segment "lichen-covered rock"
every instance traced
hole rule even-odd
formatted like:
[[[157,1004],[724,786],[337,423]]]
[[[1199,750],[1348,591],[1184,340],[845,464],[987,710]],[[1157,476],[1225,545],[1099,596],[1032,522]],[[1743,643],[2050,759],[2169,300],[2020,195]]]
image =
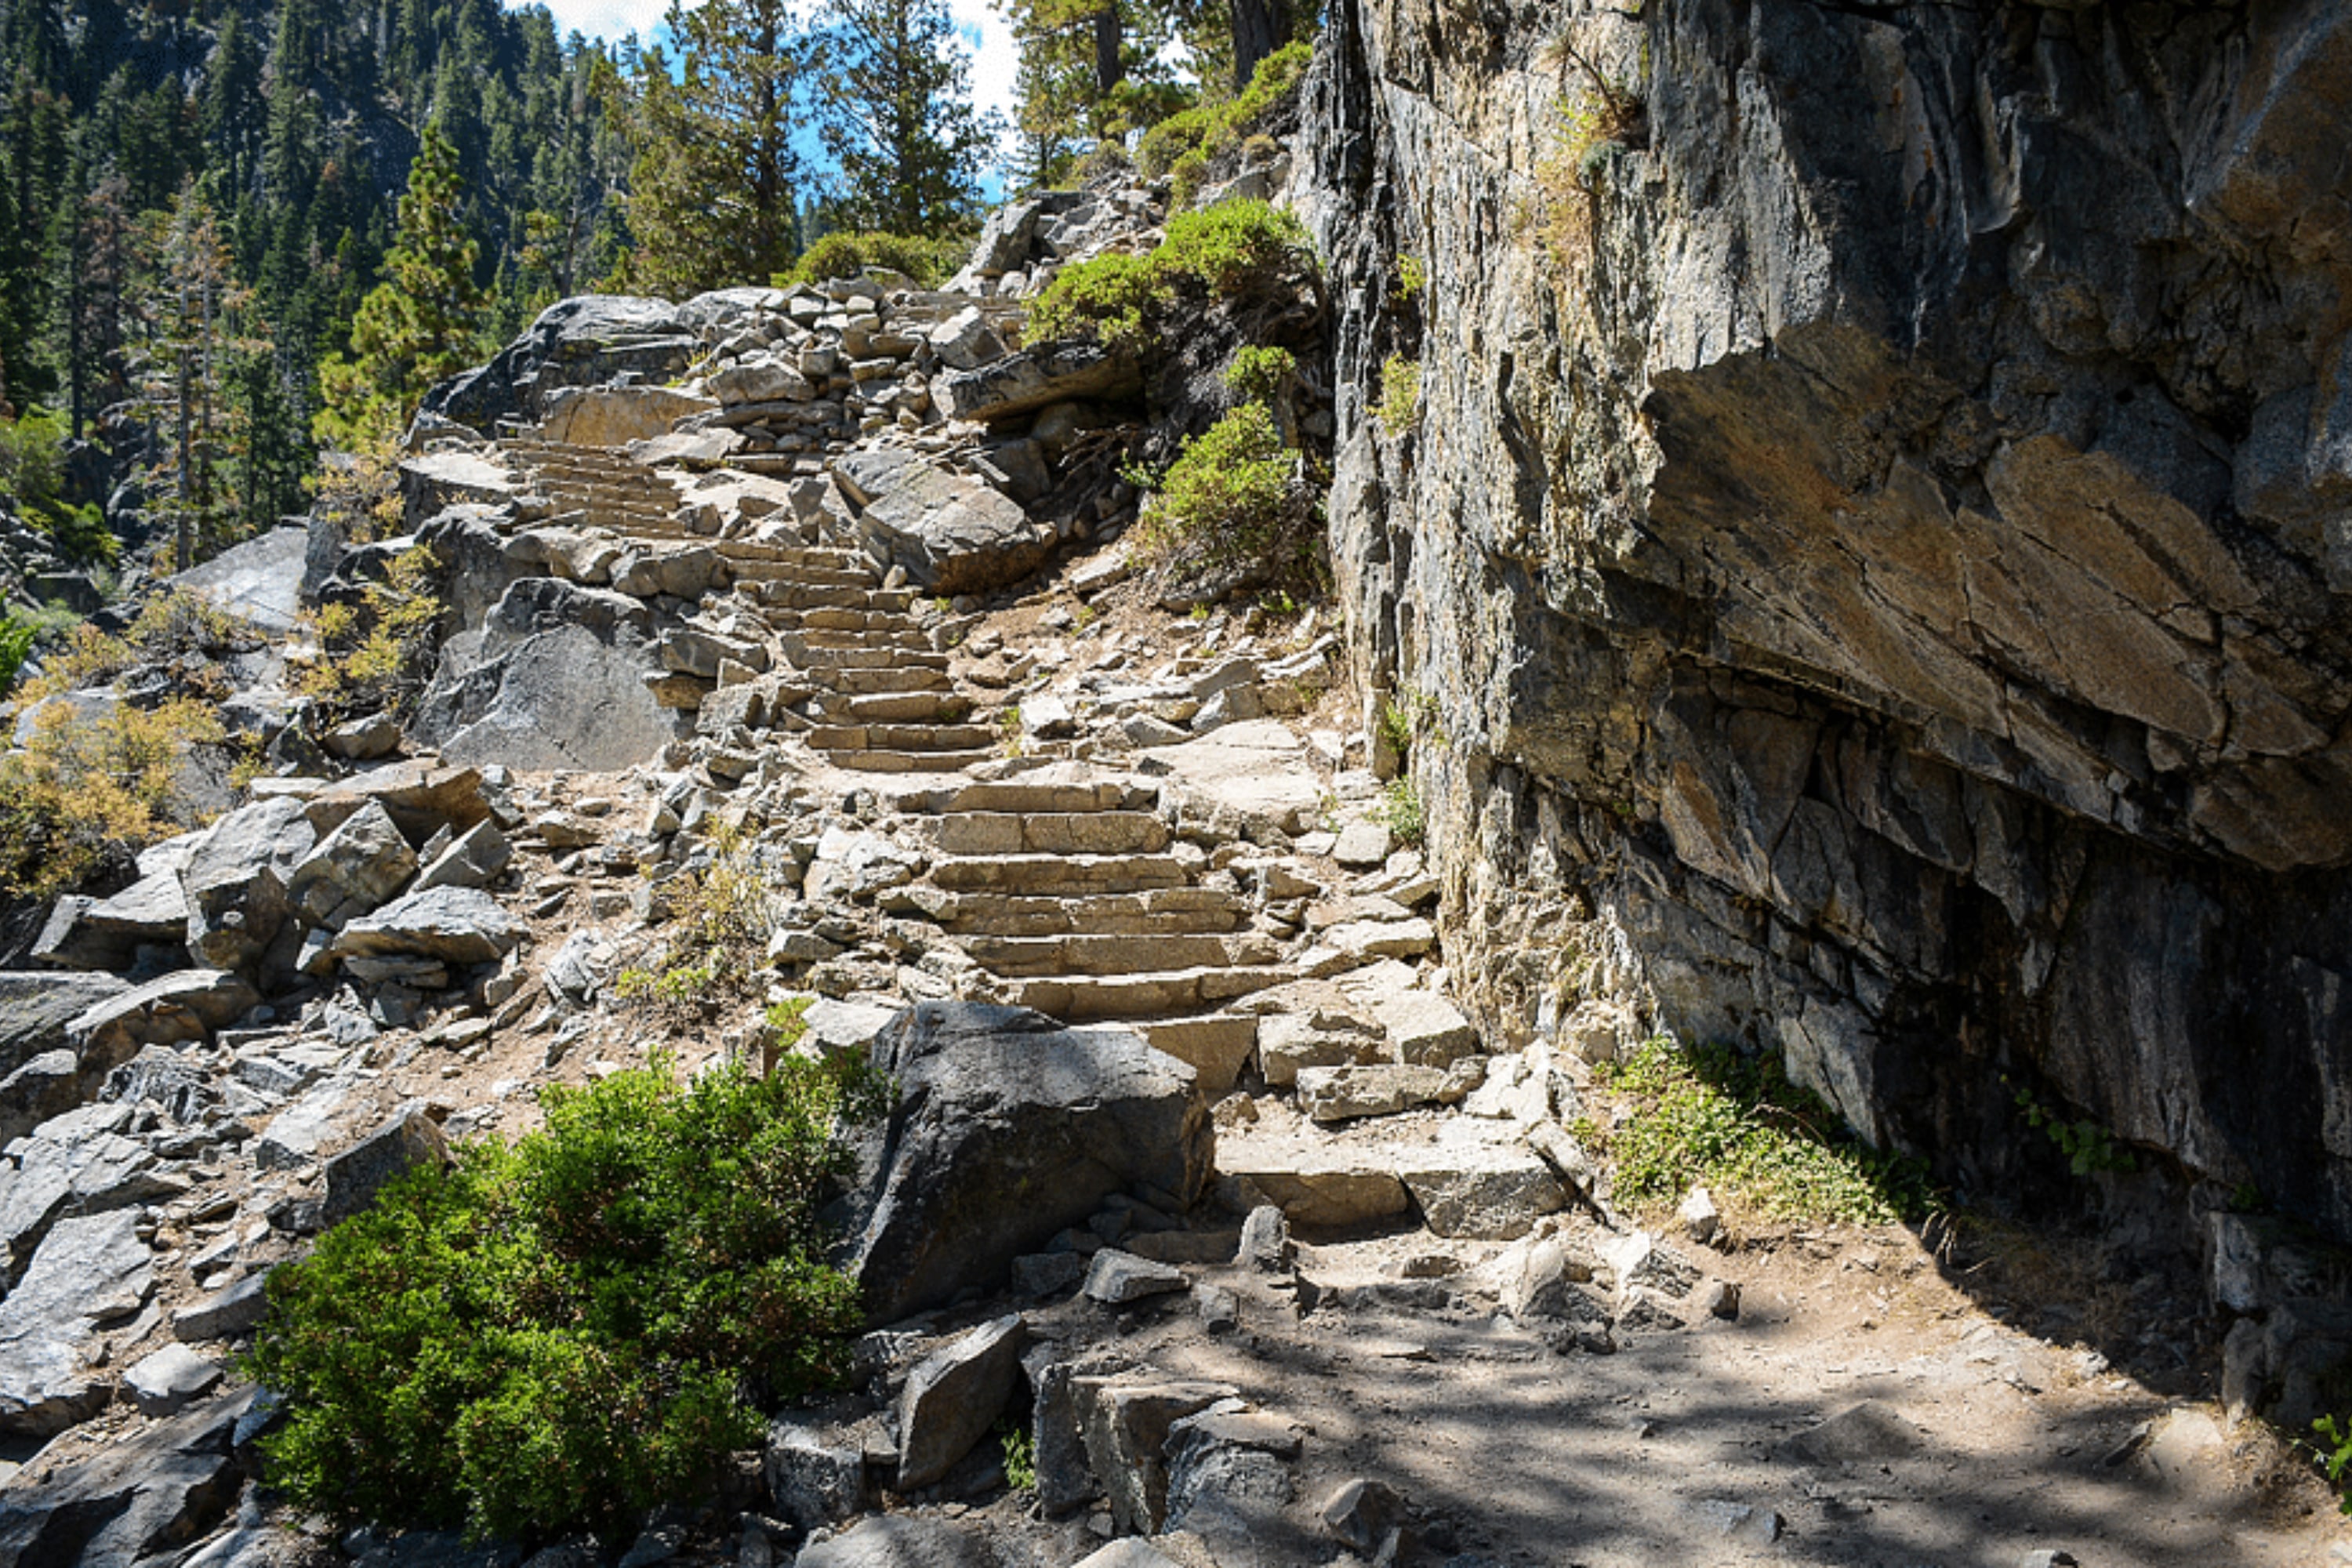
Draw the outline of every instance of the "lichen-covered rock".
[[[2352,344],[2342,326],[2352,255],[2352,181],[2335,130],[2352,66],[2352,14],[2325,6],[2177,12],[2159,28],[2114,8],[1732,7],[1704,0],[1440,29],[1390,0],[1353,0],[1336,9],[1305,89],[1304,195],[1337,312],[1339,428],[1329,510],[1334,575],[1371,684],[1433,699],[1447,741],[1412,758],[1446,886],[1445,951],[1454,990],[1507,1047],[1551,1032],[1588,995],[1621,997],[1662,1026],[1770,1048],[1871,1138],[1932,1152],[1975,1185],[2062,1173],[2045,1143],[2019,1135],[2004,1071],[2198,1180],[2239,1184],[2352,1235],[2352,816],[2340,808],[2352,780],[2352,555],[2336,536],[2352,483]],[[1592,101],[1590,77],[1548,37],[1563,26],[1576,53],[1644,100],[1615,139],[1575,145],[1558,100]],[[1419,362],[1418,430],[1391,434],[1369,415],[1390,355]],[[1389,287],[1399,255],[1426,258],[1427,288],[1402,310]]]

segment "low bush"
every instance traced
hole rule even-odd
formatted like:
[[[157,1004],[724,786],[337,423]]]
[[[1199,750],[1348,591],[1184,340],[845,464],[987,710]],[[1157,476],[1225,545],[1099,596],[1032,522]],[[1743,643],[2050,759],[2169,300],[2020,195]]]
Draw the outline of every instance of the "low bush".
[[[109,862],[193,826],[174,809],[174,786],[189,748],[223,740],[223,729],[213,704],[184,696],[144,709],[122,701],[94,716],[61,701],[38,710],[22,746],[0,758],[0,892],[47,899],[74,889]]]
[[[1062,269],[1031,307],[1025,335],[1033,342],[1085,337],[1104,342],[1139,344],[1147,341],[1160,315],[1185,296],[1233,298],[1270,287],[1315,265],[1311,244],[1297,216],[1258,199],[1230,201],[1170,220],[1161,243],[1145,257],[1110,254]]]
[[[871,231],[859,232],[837,231],[821,237],[803,254],[793,268],[772,280],[781,288],[856,276],[872,267],[903,273],[919,287],[932,289],[955,273],[970,253],[971,242],[967,236],[914,237]]]
[[[1733,1211],[1761,1220],[1885,1224],[1925,1215],[1934,1202],[1925,1171],[1916,1162],[1873,1150],[1853,1138],[1824,1101],[1788,1079],[1776,1058],[1710,1045],[1687,1050],[1664,1036],[1645,1043],[1625,1060],[1599,1068],[1597,1079],[1616,1103],[1617,1119],[1606,1129],[1587,1122],[1579,1129],[1614,1163],[1615,1196],[1621,1204],[1635,1209],[1675,1203],[1691,1185],[1705,1184]]]
[[[1244,346],[1235,351],[1223,372],[1224,384],[1244,401],[1271,404],[1289,386],[1297,374],[1297,361],[1290,350],[1270,346]]]
[[[1312,58],[1312,41],[1299,39],[1274,52],[1258,64],[1247,87],[1240,94],[1221,102],[1199,105],[1163,119],[1142,136],[1137,161],[1147,177],[1167,174],[1190,157],[1202,164],[1246,140],[1271,113],[1294,97]]]
[[[1421,367],[1418,362],[1392,354],[1382,364],[1381,395],[1372,411],[1384,430],[1392,437],[1402,436],[1412,427],[1420,405]]]
[[[414,1170],[387,1187],[372,1208],[328,1232],[310,1258],[278,1268],[248,1372],[284,1400],[285,1424],[263,1442],[268,1479],[297,1505],[342,1522],[466,1528],[477,1535],[527,1537],[586,1527],[614,1537],[656,1502],[691,1496],[728,1455],[760,1440],[760,1405],[840,1384],[858,1317],[854,1282],[822,1261],[829,1237],[817,1211],[847,1163],[838,1129],[884,1109],[888,1086],[860,1061],[785,1058],[766,1077],[728,1065],[682,1084],[663,1066],[619,1073],[589,1089],[543,1090],[546,1128],[510,1146],[493,1139],[465,1147],[452,1167]]]
[[[714,823],[707,846],[692,863],[660,886],[657,896],[668,926],[662,948],[645,963],[624,969],[614,982],[619,999],[648,1005],[662,1023],[679,1029],[699,1021],[708,1008],[756,989],[773,921],[767,891],[776,879],[759,863],[758,847],[734,826]]]
[[[10,505],[25,522],[49,538],[67,557],[79,562],[111,562],[117,557],[118,541],[105,529],[99,507],[71,504],[67,499],[65,452],[68,429],[63,416],[34,407],[16,419],[0,418],[0,501]]]
[[[313,624],[320,653],[298,679],[299,689],[325,705],[327,716],[381,709],[403,716],[411,710],[431,678],[438,648],[440,622],[446,607],[435,588],[440,563],[431,546],[416,545],[388,560],[382,578],[365,584],[358,602],[322,605]]]
[[[1231,410],[1202,434],[1188,440],[1160,479],[1140,516],[1136,532],[1138,556],[1146,565],[1211,571],[1276,556],[1296,531],[1305,510],[1299,456],[1283,446],[1271,412],[1262,404],[1247,403]]]

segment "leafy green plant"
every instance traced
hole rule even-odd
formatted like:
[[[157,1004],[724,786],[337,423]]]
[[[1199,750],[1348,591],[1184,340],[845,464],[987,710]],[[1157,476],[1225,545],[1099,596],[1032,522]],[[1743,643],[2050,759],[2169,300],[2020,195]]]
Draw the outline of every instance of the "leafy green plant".
[[[1016,1492],[1031,1492],[1035,1490],[1037,1483],[1034,1434],[1031,1429],[1007,1419],[1000,1423],[998,1432],[1007,1488]]]
[[[320,700],[328,714],[380,709],[405,714],[422,694],[435,666],[440,624],[447,606],[436,591],[435,578],[442,563],[430,545],[415,545],[386,561],[383,576],[363,585],[357,602],[322,605],[312,622],[320,653],[297,681],[303,693]]]
[[[2129,1149],[2117,1142],[2109,1130],[2090,1118],[2069,1119],[2043,1102],[2027,1087],[2013,1084],[2005,1075],[2002,1081],[2012,1089],[2012,1098],[2029,1127],[2042,1131],[2067,1159],[2072,1173],[2078,1177],[2101,1173],[2126,1173],[2137,1170],[2137,1161]]]
[[[2322,1446],[2304,1445],[2317,1459],[2329,1483],[2339,1492],[2339,1513],[2352,1516],[2352,1493],[2347,1493],[2344,1479],[2347,1468],[2352,1468],[2352,1423],[2341,1422],[2332,1413],[2321,1416],[2313,1422],[2313,1429],[2320,1437]]]
[[[1392,354],[1383,363],[1381,374],[1381,394],[1372,411],[1383,428],[1391,437],[1401,436],[1412,428],[1420,405],[1421,366],[1418,362]]]
[[[1187,441],[1147,504],[1135,532],[1138,558],[1149,565],[1172,563],[1216,568],[1273,554],[1300,513],[1297,456],[1284,447],[1269,409],[1253,402],[1229,411],[1207,431]]]
[[[451,1168],[420,1167],[387,1186],[373,1207],[328,1232],[310,1258],[279,1267],[247,1371],[284,1399],[285,1424],[262,1442],[270,1481],[298,1505],[343,1522],[464,1527],[482,1536],[626,1528],[646,1508],[708,1481],[725,1455],[759,1440],[761,1403],[839,1384],[858,1315],[854,1282],[822,1261],[829,1237],[817,1212],[830,1183],[848,1169],[837,1128],[880,1112],[887,1091],[862,1060],[786,1060],[764,1077],[726,1065],[682,1084],[665,1064],[618,1074],[587,1089],[545,1089],[546,1128],[510,1146],[493,1139],[464,1147]]]
[[[1934,1203],[1924,1168],[1916,1161],[1870,1149],[1848,1133],[1825,1102],[1788,1080],[1776,1058],[1747,1055],[1717,1044],[1687,1049],[1662,1036],[1644,1043],[1628,1059],[1596,1068],[1596,1079],[1617,1103],[1615,1123],[1590,1133],[1614,1165],[1618,1200],[1635,1207],[1671,1204],[1692,1185],[1705,1184],[1721,1198],[1764,1220],[1885,1224],[1926,1214]]]
[[[1400,254],[1397,258],[1397,280],[1392,296],[1399,305],[1412,305],[1427,285],[1427,265],[1419,258],[1409,254]]]
[[[1297,374],[1297,359],[1289,350],[1276,346],[1250,345],[1235,350],[1223,373],[1224,384],[1244,401],[1272,404]]]
[[[1261,60],[1245,89],[1223,102],[1199,105],[1162,119],[1143,135],[1136,156],[1146,176],[1172,175],[1179,188],[1174,198],[1177,206],[1187,205],[1214,160],[1245,141],[1294,96],[1312,58],[1312,43],[1297,40]]]
[[[1383,793],[1381,816],[1392,837],[1408,847],[1419,847],[1423,841],[1425,833],[1423,805],[1415,786],[1409,778],[1400,775],[1386,785]]]
[[[0,614],[0,696],[12,689],[24,665],[30,656],[38,631],[32,620],[20,618],[13,613]]]
[[[647,1005],[673,1029],[698,1022],[709,1007],[741,995],[756,985],[774,920],[768,900],[768,880],[758,865],[753,845],[740,826],[720,822],[711,825],[706,856],[661,885],[668,926],[662,949],[649,963],[624,970],[614,980],[614,994],[622,1000]]]
[[[1401,761],[1410,760],[1414,735],[1412,710],[1407,707],[1385,700],[1380,706],[1376,721],[1381,739],[1395,752]]]
[[[1031,307],[1025,335],[1033,342],[1087,337],[1108,344],[1141,344],[1158,316],[1184,296],[1237,297],[1313,266],[1312,245],[1299,218],[1258,199],[1242,199],[1179,216],[1169,222],[1160,244],[1144,257],[1114,253],[1063,268]]]

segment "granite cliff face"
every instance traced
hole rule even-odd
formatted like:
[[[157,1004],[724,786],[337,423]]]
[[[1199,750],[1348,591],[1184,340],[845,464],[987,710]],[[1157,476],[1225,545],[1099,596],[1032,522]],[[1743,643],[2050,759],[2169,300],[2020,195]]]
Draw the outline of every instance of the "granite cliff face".
[[[2013,1086],[2097,1121],[2184,1179],[2192,1214],[2250,1184],[2284,1211],[2352,1235],[2352,14],[2332,4],[1918,5],[1667,0],[1621,8],[1342,0],[1307,89],[1306,188],[1339,310],[1340,443],[1330,512],[1337,571],[1362,666],[1419,724],[1411,763],[1451,873],[1444,905],[1458,986],[1506,1033],[1550,1033],[1614,1000],[1649,1025],[1771,1047],[1874,1139],[1929,1152],[1969,1188],[2012,1186],[2053,1152],[2021,1126]],[[1421,362],[1419,414],[1395,435],[1367,410],[1391,354]],[[1572,132],[1597,76],[1639,97],[1646,112],[1612,140]],[[1426,267],[1417,296],[1398,289],[1401,256]]]

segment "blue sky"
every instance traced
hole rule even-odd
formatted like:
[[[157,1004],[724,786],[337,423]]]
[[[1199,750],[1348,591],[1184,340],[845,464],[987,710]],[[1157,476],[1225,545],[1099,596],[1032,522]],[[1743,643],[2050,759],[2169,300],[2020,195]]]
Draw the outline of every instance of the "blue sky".
[[[1017,49],[1007,21],[984,0],[950,0],[950,9],[958,27],[973,54],[972,85],[978,107],[997,110],[1010,122],[1018,61]],[[560,37],[575,30],[589,37],[615,39],[634,29],[644,41],[652,42],[659,33],[668,0],[543,0],[555,18]],[[992,173],[986,184],[992,197],[998,183]]]

